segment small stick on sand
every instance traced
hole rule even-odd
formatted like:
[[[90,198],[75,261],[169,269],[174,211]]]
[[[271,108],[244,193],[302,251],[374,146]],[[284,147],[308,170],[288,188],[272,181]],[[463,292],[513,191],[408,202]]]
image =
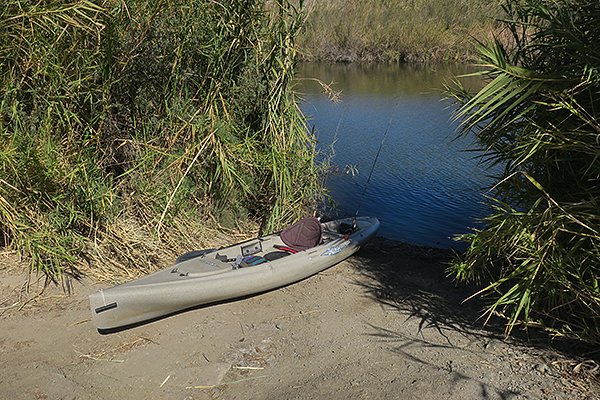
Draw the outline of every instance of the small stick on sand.
[[[73,323],[67,326],[70,327],[75,326],[80,324],[83,323],[87,322],[92,321],[92,318],[87,318],[89,319],[86,319]]]
[[[217,387],[241,382],[251,380],[263,378],[267,377],[269,375],[263,375],[261,376],[253,377],[241,379],[239,380],[222,383],[216,385],[198,386],[194,386],[186,387],[186,389],[209,389]]]
[[[277,317],[274,319],[281,319],[298,317],[307,315],[315,312],[319,312],[321,310],[310,310],[312,311],[304,312],[300,313],[300,314],[284,316]]]
[[[165,380],[161,383],[160,387],[161,389],[170,378],[172,376],[170,375],[168,376],[167,376]]]
[[[121,363],[125,361],[123,360],[118,360],[108,359],[98,358],[90,355],[80,354],[79,358],[80,357],[87,358],[97,361],[105,361],[110,362]]]

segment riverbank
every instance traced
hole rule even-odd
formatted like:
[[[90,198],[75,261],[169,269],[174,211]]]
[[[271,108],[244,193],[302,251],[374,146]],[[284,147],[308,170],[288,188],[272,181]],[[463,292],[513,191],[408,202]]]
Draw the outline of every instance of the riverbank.
[[[254,297],[197,309],[115,334],[100,335],[90,321],[87,295],[106,285],[87,278],[73,282],[72,295],[66,296],[60,287],[49,286],[39,297],[42,281],[31,284],[28,295],[24,292],[25,266],[9,253],[0,256],[1,291],[0,340],[3,356],[0,365],[0,392],[12,399],[49,398],[107,399],[112,398],[149,399],[167,398],[210,399],[338,398],[342,395],[347,398],[462,399],[597,399],[596,372],[588,372],[597,365],[577,342],[551,342],[561,347],[550,348],[547,334],[530,330],[529,338],[516,336],[505,341],[502,326],[493,322],[485,327],[477,320],[480,304],[461,301],[475,288],[457,287],[444,276],[445,263],[452,255],[451,251],[413,246],[379,237],[350,259],[304,281]]]
[[[497,26],[494,19],[501,15],[501,9],[498,2],[485,0],[418,0],[414,1],[394,0],[389,1],[371,0],[364,1],[350,0],[326,0],[324,1],[307,1],[308,18],[306,27],[298,38],[298,46],[301,50],[299,56],[301,60],[310,61],[345,62],[412,62],[471,61],[474,55],[473,38],[483,38],[485,34],[495,31]]]

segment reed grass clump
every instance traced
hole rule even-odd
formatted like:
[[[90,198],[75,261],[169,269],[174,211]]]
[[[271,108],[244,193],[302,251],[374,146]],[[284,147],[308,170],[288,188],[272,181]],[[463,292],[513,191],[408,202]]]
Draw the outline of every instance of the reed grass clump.
[[[450,91],[462,106],[457,115],[463,122],[463,132],[474,132],[489,161],[501,167],[491,202],[494,210],[485,220],[486,228],[466,237],[471,246],[464,255],[453,263],[450,272],[459,280],[477,280],[487,285],[480,294],[488,294],[494,299],[488,310],[489,314],[498,313],[508,317],[507,333],[517,325],[537,321],[558,333],[571,333],[595,342],[600,340],[600,129],[600,3],[581,0],[507,0],[503,6],[507,16],[502,22],[512,40],[510,47],[493,37],[478,44],[482,74],[490,82],[476,94],[470,94],[458,84]]]
[[[469,60],[475,55],[470,41],[470,37],[482,37],[482,33],[494,31],[496,25],[494,19],[501,10],[496,0],[387,0],[328,0],[318,1],[314,0],[307,3],[310,10],[308,22],[297,42],[302,49],[301,57],[309,61],[360,62],[419,62],[462,61]]]
[[[320,191],[318,172],[313,162],[313,138],[306,129],[291,87],[295,55],[295,39],[305,20],[303,12],[287,1],[233,0],[218,2],[207,0],[126,0],[120,1],[86,0],[41,2],[14,0],[0,6],[0,234],[4,245],[13,247],[31,260],[32,269],[56,279],[66,273],[76,275],[83,261],[99,276],[115,280],[115,274],[135,275],[170,263],[176,253],[223,240],[212,228],[234,233],[237,228],[272,230],[300,216],[304,208]]]

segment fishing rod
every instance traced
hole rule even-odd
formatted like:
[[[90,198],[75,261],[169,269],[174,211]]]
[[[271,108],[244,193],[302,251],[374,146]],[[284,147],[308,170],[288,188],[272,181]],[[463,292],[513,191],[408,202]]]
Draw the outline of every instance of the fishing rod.
[[[379,156],[387,134],[392,121],[391,117],[385,131],[377,153],[375,158],[369,175],[362,194],[357,210],[353,219],[352,225],[352,229],[356,229],[356,220],[361,206],[368,186],[376,164]]]

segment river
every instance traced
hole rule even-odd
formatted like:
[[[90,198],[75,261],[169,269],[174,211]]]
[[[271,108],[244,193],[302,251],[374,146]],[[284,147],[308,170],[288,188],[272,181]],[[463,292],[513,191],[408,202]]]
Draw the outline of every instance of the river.
[[[466,72],[463,66],[321,64],[303,63],[297,67],[298,84],[297,89],[305,100],[301,107],[315,133],[322,159],[328,159],[334,167],[327,178],[327,186],[337,208],[329,214],[354,215],[360,203],[359,215],[373,215],[381,220],[380,235],[418,245],[463,249],[464,245],[453,240],[458,235],[467,233],[479,225],[478,219],[485,215],[484,196],[492,181],[487,170],[475,157],[472,138],[455,139],[457,124],[451,121],[451,114],[454,107],[450,100],[443,100],[442,87],[455,75]],[[323,92],[320,85],[309,78],[317,78],[341,92],[340,103],[332,102]],[[472,79],[467,85],[478,86],[480,82]],[[372,167],[373,172],[368,185],[365,189]]]

